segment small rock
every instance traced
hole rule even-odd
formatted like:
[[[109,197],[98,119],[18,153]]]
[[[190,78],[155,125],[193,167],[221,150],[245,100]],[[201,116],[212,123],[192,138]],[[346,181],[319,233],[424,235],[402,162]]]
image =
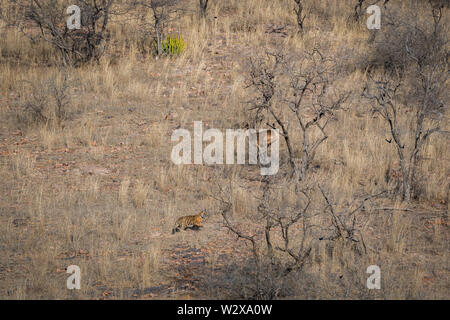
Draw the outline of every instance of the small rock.
[[[93,166],[91,165],[84,167],[82,170],[84,174],[95,175],[108,175],[110,172],[111,171],[106,168]]]

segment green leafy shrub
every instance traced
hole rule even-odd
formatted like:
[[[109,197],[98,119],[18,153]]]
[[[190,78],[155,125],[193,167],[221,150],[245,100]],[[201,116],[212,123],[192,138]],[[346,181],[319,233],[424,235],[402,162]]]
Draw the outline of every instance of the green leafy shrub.
[[[172,56],[179,55],[183,53],[186,47],[186,43],[185,42],[180,35],[174,35],[171,33],[161,42],[162,51],[164,54]],[[154,42],[155,48],[156,50],[156,42]]]

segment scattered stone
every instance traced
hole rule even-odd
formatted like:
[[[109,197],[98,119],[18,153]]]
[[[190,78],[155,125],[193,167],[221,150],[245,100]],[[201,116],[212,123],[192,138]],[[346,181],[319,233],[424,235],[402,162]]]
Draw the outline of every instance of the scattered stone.
[[[106,168],[94,166],[93,165],[89,165],[82,168],[82,172],[85,174],[94,175],[106,175],[110,174],[110,170]]]

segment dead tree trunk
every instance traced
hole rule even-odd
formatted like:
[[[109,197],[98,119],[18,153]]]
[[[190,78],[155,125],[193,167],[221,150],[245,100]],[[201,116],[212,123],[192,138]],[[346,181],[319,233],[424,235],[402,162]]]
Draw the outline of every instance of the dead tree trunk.
[[[199,0],[199,2],[200,14],[201,18],[205,18],[206,16],[208,4],[209,0]]]

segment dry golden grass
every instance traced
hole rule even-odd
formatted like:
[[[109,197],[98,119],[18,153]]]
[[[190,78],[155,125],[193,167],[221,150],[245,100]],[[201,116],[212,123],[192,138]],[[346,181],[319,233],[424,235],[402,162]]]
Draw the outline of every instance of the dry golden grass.
[[[307,4],[308,17],[304,34],[297,34],[292,1],[249,0],[212,1],[207,21],[198,21],[195,11],[175,21],[171,27],[182,35],[188,45],[182,57],[173,59],[142,54],[132,21],[122,24],[115,20],[111,25],[113,45],[99,63],[70,70],[75,89],[67,118],[61,127],[52,124],[26,125],[17,120],[18,102],[29,94],[22,80],[42,83],[58,70],[55,51],[47,44],[32,44],[12,29],[7,29],[0,41],[0,227],[0,298],[5,299],[32,299],[175,298],[184,296],[221,298],[242,297],[238,284],[246,281],[241,268],[250,249],[226,231],[218,214],[219,203],[207,195],[219,184],[232,183],[232,218],[245,226],[253,226],[252,216],[257,209],[261,184],[245,180],[254,170],[248,166],[175,166],[170,159],[172,131],[178,127],[192,129],[194,120],[203,120],[204,125],[225,130],[245,120],[249,92],[245,87],[245,60],[258,51],[279,46],[296,50],[319,45],[342,59],[342,65],[348,67],[340,82],[340,89],[360,93],[366,74],[344,59],[350,50],[357,56],[368,54],[367,33],[363,26],[347,25],[347,18],[352,12],[352,1],[312,1]],[[385,199],[378,205],[392,210],[367,210],[362,230],[369,248],[367,255],[359,257],[342,242],[329,247],[323,241],[313,248],[310,264],[295,282],[293,298],[336,299],[410,299],[449,298],[448,223],[437,216],[449,208],[449,145],[444,136],[436,135],[424,148],[420,165],[422,188],[419,198],[408,204],[399,203],[394,199]],[[330,137],[319,149],[313,164],[321,167],[314,179],[324,184],[339,206],[343,207],[357,196],[391,188],[399,165],[394,148],[385,141],[387,129],[383,121],[364,111],[368,102],[352,99],[330,128]],[[177,217],[196,213],[205,207],[212,214],[202,230],[181,232],[173,236],[169,233]],[[365,290],[366,267],[375,263],[382,268],[382,290]],[[80,266],[82,273],[82,290],[67,290],[65,268],[72,264]],[[265,32],[270,25],[286,25],[287,37]],[[234,276],[235,288],[221,285],[230,275]],[[204,258],[201,263],[186,261],[197,255]],[[287,154],[281,143],[281,158]],[[198,2],[188,1],[193,10]]]

